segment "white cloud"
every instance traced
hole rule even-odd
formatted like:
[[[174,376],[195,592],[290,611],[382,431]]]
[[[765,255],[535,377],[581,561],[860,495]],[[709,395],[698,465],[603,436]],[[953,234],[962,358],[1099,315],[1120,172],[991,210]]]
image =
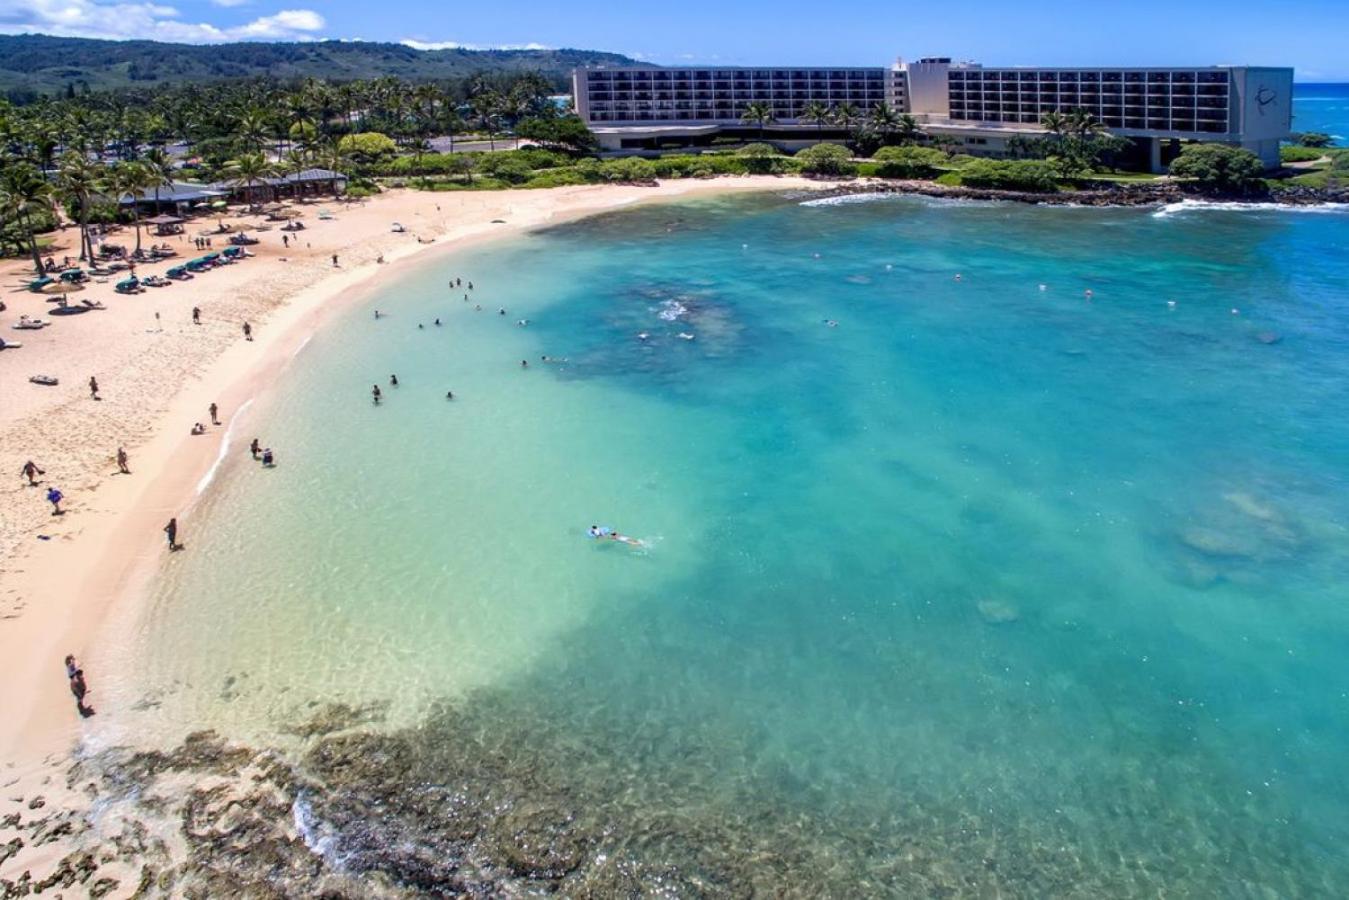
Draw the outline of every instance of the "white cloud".
[[[313,38],[325,25],[324,17],[311,10],[284,10],[274,15],[261,17],[240,26],[222,27],[206,23],[184,22],[177,8],[145,0],[126,2],[103,0],[0,0],[0,33],[41,33],[62,36],[119,39],[133,38],[192,43],[214,43],[239,40]],[[238,0],[224,0],[229,6]]]
[[[554,48],[543,44],[533,42],[518,44],[510,44],[488,45],[463,43],[452,41],[441,41],[431,42],[412,39],[405,39],[400,42],[406,46],[419,50],[435,50],[454,49],[477,50],[549,50]]]

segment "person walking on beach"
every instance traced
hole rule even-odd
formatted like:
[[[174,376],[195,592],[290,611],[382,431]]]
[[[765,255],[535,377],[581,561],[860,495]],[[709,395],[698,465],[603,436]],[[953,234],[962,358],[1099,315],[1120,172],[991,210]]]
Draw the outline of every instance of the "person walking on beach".
[[[21,469],[21,476],[26,477],[28,481],[28,486],[37,486],[38,482],[35,476],[46,474],[33,461],[28,460]]]
[[[243,333],[246,340],[251,342],[253,340],[251,324],[245,321],[242,326]]]
[[[198,307],[194,306],[192,309],[192,321],[194,325],[200,325],[201,323],[200,318],[201,312]]]
[[[60,516],[64,514],[60,507],[60,505],[63,499],[63,495],[61,491],[54,487],[50,487],[46,494],[46,498],[53,508],[52,516]]]
[[[168,547],[170,551],[176,551],[181,548],[177,541],[177,526],[176,517],[171,518],[163,530],[166,535],[168,543]]]
[[[283,247],[288,249],[289,245],[289,236],[284,234],[283,235]]]
[[[128,455],[123,447],[119,447],[116,454],[116,460],[120,474],[131,474],[128,465]]]
[[[78,713],[84,718],[88,718],[94,714],[94,710],[83,702],[88,692],[88,688],[82,669],[75,666],[73,657],[67,657],[67,668],[70,689],[76,700]]]
[[[372,396],[374,404],[377,405],[381,402],[382,396],[379,386],[377,384],[372,386]]]
[[[218,418],[218,405],[213,401],[208,408],[210,415],[212,425],[218,426],[221,424]]]
[[[96,401],[101,399],[99,396],[99,386],[95,376],[90,376],[88,384],[90,390],[91,398]]]
[[[332,260],[332,265],[335,267],[339,267],[338,254],[333,254],[331,258]]]
[[[255,461],[259,458],[260,448],[260,444],[259,439],[255,438],[251,441],[249,449],[252,457]]]

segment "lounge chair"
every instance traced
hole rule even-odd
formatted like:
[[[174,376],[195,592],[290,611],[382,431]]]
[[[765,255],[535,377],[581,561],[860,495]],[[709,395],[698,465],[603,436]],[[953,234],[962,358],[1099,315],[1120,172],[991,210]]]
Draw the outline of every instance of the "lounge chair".
[[[85,299],[81,301],[83,307],[92,310],[105,310],[106,306],[100,301]]]
[[[55,386],[59,384],[59,379],[54,376],[46,375],[35,375],[30,377],[29,381],[36,384],[48,386]]]
[[[50,324],[44,320],[23,315],[12,327],[17,330],[38,330]]]
[[[74,284],[80,283],[87,280],[88,277],[83,270],[77,268],[62,272],[59,277],[61,281]]]
[[[141,284],[147,287],[162,287],[167,286],[171,283],[165,278],[160,276],[151,275],[141,280]]]
[[[23,344],[19,342],[6,341],[3,337],[0,337],[0,350],[9,349],[17,349],[22,348]]]

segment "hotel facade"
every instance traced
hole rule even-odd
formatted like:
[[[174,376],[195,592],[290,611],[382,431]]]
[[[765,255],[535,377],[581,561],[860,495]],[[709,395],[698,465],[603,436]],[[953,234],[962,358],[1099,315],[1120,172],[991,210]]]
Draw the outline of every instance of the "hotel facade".
[[[1243,66],[1140,68],[1069,68],[989,67],[942,58],[927,58],[886,68],[595,67],[573,72],[573,96],[577,111],[606,149],[639,151],[709,143],[716,138],[762,138],[789,147],[847,136],[841,127],[814,121],[810,109],[851,107],[861,119],[880,103],[915,117],[927,134],[953,143],[965,153],[1004,156],[1013,137],[1045,134],[1040,122],[1044,113],[1083,109],[1093,114],[1111,133],[1134,140],[1146,165],[1158,172],[1177,154],[1182,141],[1208,141],[1240,146],[1255,152],[1268,166],[1278,165],[1278,144],[1290,134],[1293,69]],[[776,120],[762,128],[742,119],[750,103],[767,104]]]

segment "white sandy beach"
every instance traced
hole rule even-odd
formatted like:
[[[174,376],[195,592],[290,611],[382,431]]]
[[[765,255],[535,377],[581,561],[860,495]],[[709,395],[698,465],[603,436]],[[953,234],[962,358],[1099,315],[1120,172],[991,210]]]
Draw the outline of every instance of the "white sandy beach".
[[[820,183],[798,178],[737,177],[662,183],[659,187],[589,186],[540,191],[428,193],[397,190],[357,204],[319,201],[300,207],[307,227],[286,250],[276,227],[259,233],[254,258],[135,296],[116,296],[110,279],[70,298],[102,300],[108,309],[59,319],[41,332],[11,330],[21,314],[46,316],[49,298],[24,291],[32,265],[13,259],[0,267],[0,289],[9,308],[0,319],[7,340],[22,340],[24,347],[0,352],[0,512],[0,653],[6,661],[6,677],[0,684],[0,755],[11,767],[70,750],[82,731],[60,663],[66,653],[96,661],[95,638],[109,615],[136,616],[136,588],[164,556],[163,524],[178,515],[187,549],[210,536],[193,534],[189,509],[197,487],[217,458],[231,415],[274,382],[275,376],[328,313],[358,299],[377,276],[436,252],[638,202],[742,190],[820,187]],[[215,219],[192,222],[184,239],[168,238],[182,261],[197,255],[191,237],[213,230]],[[209,422],[207,406],[218,402],[222,424],[197,438],[188,435],[193,422]],[[54,518],[43,496],[49,484],[64,492],[66,515]],[[28,458],[46,471],[40,487],[28,487],[18,472]],[[51,250],[58,259],[78,244],[75,228],[66,229]],[[118,475],[113,456],[120,445],[129,452],[131,475]],[[90,669],[91,703],[98,710],[99,671]],[[28,383],[38,373],[59,377],[57,388]],[[175,262],[138,266],[137,275],[159,274]],[[98,378],[102,400],[91,400],[86,382]],[[259,217],[229,217],[235,228],[260,222]],[[252,322],[255,341],[243,341],[242,322]],[[114,238],[119,244],[135,244],[128,228]],[[191,324],[192,306],[202,308],[202,325]],[[333,211],[331,221],[316,217],[321,207]],[[392,222],[403,223],[407,233],[392,233]]]

